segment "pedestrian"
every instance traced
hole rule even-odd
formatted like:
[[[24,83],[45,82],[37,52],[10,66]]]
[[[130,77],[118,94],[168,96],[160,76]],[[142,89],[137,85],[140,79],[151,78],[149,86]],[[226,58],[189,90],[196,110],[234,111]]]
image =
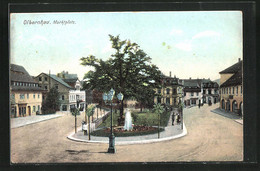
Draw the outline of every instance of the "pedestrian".
[[[181,114],[177,113],[177,124],[181,123],[180,122],[180,115]]]
[[[175,113],[173,111],[172,118],[172,125],[174,125],[174,118],[175,120],[174,116],[175,118]]]

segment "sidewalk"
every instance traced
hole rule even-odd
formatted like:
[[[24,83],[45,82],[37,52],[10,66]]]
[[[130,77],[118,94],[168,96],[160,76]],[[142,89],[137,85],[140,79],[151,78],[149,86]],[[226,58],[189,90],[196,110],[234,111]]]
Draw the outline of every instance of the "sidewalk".
[[[16,128],[24,126],[35,123],[45,121],[51,119],[58,118],[56,117],[60,117],[63,115],[59,114],[50,114],[48,115],[36,115],[23,117],[15,118],[11,118],[10,120],[11,128]]]
[[[242,117],[237,115],[236,113],[230,112],[225,111],[219,108],[217,108],[210,111],[212,112],[228,118],[233,119],[237,122],[243,125],[243,121]]]
[[[147,143],[157,142],[169,140],[178,138],[186,135],[187,133],[187,131],[185,125],[183,125],[183,131],[181,128],[181,124],[172,126],[171,123],[171,119],[173,112],[172,112],[167,126],[164,131],[160,132],[160,137],[158,140],[158,134],[152,134],[140,136],[119,137],[116,137],[115,140],[115,144],[118,145],[132,144]],[[109,143],[109,138],[107,137],[105,137],[91,136],[91,140],[88,140],[88,135],[84,135],[82,131],[81,130],[75,134],[74,132],[69,135],[68,138],[75,141],[85,142],[92,143]]]

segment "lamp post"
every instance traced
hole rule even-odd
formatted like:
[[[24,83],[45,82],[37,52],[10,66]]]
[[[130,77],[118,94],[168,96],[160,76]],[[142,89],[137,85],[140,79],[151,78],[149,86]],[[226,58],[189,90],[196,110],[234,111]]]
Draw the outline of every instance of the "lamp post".
[[[74,113],[75,117],[75,133],[77,133],[77,119],[76,115],[78,114],[79,110],[78,111],[79,105],[79,95],[76,95],[76,100],[77,104],[76,108],[77,107]]]
[[[113,121],[113,116],[112,105],[113,99],[115,92],[111,87],[111,90],[107,93],[103,93],[103,101],[104,99],[105,103],[110,102],[111,110],[111,120],[110,129],[109,144],[108,153],[114,153],[116,152],[115,145],[115,137],[113,133],[113,127],[112,129]],[[117,97],[121,102],[123,98],[123,94],[121,93],[120,92],[117,96]]]

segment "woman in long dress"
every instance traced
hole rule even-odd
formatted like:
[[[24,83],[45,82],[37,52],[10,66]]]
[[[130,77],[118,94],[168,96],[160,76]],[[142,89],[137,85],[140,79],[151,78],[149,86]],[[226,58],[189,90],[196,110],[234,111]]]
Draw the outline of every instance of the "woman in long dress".
[[[127,109],[127,111],[125,115],[125,118],[124,129],[128,131],[132,129],[132,121],[131,114],[129,109]]]

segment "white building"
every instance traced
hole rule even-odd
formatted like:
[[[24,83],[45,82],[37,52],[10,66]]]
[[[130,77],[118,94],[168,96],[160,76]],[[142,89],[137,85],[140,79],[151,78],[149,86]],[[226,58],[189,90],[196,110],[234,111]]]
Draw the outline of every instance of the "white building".
[[[76,107],[77,105],[77,97],[78,95],[80,102],[80,106],[79,104],[81,111],[84,110],[85,102],[85,97],[86,95],[84,90],[80,90],[81,86],[82,87],[79,80],[77,80],[76,83],[75,88],[77,89],[73,90],[70,90],[69,93],[69,110],[70,110]]]

